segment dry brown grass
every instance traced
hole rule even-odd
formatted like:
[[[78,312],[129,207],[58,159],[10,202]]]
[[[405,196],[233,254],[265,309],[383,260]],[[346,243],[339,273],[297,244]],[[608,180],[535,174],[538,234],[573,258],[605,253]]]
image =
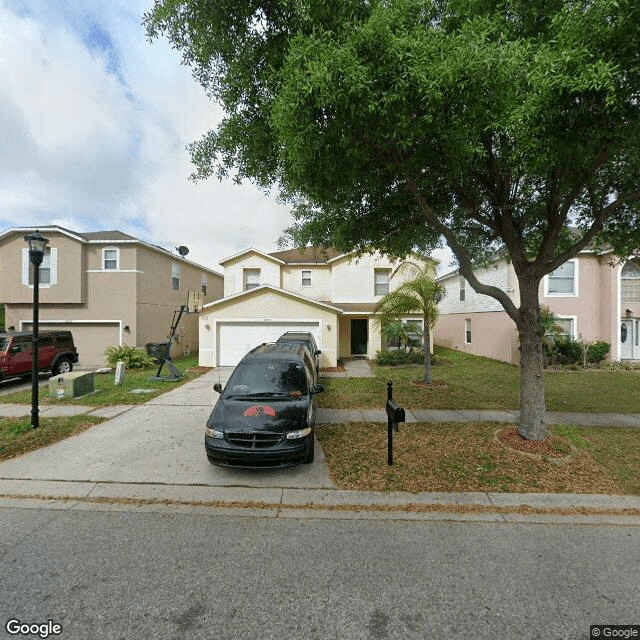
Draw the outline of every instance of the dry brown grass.
[[[317,434],[325,452],[332,479],[341,489],[420,492],[427,491],[497,491],[517,492],[622,494],[635,492],[621,478],[596,442],[591,440],[587,430],[579,431],[559,428],[556,436],[544,446],[549,450],[537,453],[518,451],[496,436],[509,427],[496,423],[474,423],[402,424],[399,433],[394,433],[394,466],[387,466],[387,425],[367,423],[349,423],[344,425],[317,427]],[[637,438],[638,432],[627,429],[625,434]]]

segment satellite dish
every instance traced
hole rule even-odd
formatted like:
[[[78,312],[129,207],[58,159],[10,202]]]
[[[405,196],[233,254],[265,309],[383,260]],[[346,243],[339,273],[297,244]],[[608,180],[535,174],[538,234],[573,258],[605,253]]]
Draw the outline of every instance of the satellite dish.
[[[180,255],[184,257],[185,256],[189,253],[189,251],[188,247],[182,245],[178,247],[176,247],[176,249]]]

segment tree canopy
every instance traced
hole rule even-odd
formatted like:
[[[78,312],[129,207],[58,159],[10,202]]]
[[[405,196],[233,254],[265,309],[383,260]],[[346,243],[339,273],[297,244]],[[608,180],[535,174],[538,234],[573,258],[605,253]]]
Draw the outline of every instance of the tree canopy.
[[[166,34],[212,99],[221,102],[227,115],[218,127],[190,146],[197,180],[214,175],[251,180],[264,189],[276,188],[281,198],[292,203],[296,222],[289,231],[297,244],[333,245],[345,251],[378,249],[396,258],[415,250],[428,251],[444,239],[454,253],[461,272],[477,292],[495,297],[517,325],[522,344],[523,389],[538,387],[534,411],[521,392],[522,416],[537,416],[521,434],[537,432],[544,408],[540,373],[532,374],[525,385],[524,371],[537,371],[542,355],[538,292],[539,280],[586,247],[608,245],[622,257],[640,246],[640,105],[640,6],[636,0],[267,0],[158,0],[143,20],[150,38]],[[501,256],[512,263],[520,284],[520,302],[475,278],[474,267]]]

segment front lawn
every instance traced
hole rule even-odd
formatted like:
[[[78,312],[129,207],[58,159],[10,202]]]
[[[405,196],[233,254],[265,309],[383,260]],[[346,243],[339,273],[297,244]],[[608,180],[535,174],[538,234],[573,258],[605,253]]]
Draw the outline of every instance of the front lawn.
[[[385,424],[350,423],[334,426],[317,426],[316,434],[325,452],[332,479],[340,489],[413,492],[434,491],[461,492],[471,491],[510,492],[640,494],[640,430],[628,428],[606,428],[563,426],[549,427],[553,436],[546,445],[548,452],[540,454],[523,453],[500,441],[496,435],[510,428],[506,425],[495,423],[409,423],[400,425],[400,433],[394,433],[394,465],[387,466],[387,429]]]
[[[0,461],[8,459],[51,444],[81,432],[103,421],[102,418],[84,415],[69,417],[39,418],[39,429],[31,429],[30,416],[18,418],[0,418]]]
[[[61,400],[49,397],[47,385],[39,388],[39,403],[43,406],[63,404],[106,406],[108,405],[127,404],[131,405],[143,403],[196,378],[203,374],[205,370],[197,367],[197,355],[188,357],[176,359],[172,363],[185,375],[178,381],[159,381],[149,379],[157,374],[158,366],[151,368],[126,370],[124,383],[120,386],[114,383],[115,376],[113,372],[108,374],[95,374],[94,378],[95,392],[84,397]],[[0,396],[0,403],[31,404],[31,389],[11,394]],[[168,376],[169,372],[166,365],[162,367],[161,376]],[[136,393],[140,388],[146,391],[141,393]]]
[[[355,409],[382,409],[386,401],[387,379],[394,382],[394,398],[408,410],[431,409],[472,409],[511,410],[519,408],[519,366],[439,347],[434,347],[435,354],[446,359],[444,364],[433,365],[433,375],[436,385],[427,389],[421,384],[423,369],[418,365],[391,367],[373,366],[375,378],[322,378],[326,391],[318,397],[320,406],[328,408]],[[548,410],[597,412],[640,413],[640,371],[587,370],[583,371],[548,371],[545,376],[546,403]]]

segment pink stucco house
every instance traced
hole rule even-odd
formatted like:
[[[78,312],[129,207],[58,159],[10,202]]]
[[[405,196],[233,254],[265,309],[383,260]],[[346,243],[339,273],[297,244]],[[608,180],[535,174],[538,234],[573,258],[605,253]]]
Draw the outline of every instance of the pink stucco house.
[[[615,259],[611,253],[601,253],[585,250],[552,273],[544,277],[540,290],[540,303],[550,308],[568,335],[586,340],[604,339],[611,344],[610,361],[640,360],[640,256],[632,256],[622,261]],[[446,286],[446,295],[440,305],[440,316],[434,330],[434,344],[513,363],[520,362],[518,334],[515,325],[497,301],[490,297],[477,294],[456,270],[438,278],[438,282]],[[499,261],[475,272],[481,282],[502,288],[519,306],[518,282],[513,267],[505,261]]]

